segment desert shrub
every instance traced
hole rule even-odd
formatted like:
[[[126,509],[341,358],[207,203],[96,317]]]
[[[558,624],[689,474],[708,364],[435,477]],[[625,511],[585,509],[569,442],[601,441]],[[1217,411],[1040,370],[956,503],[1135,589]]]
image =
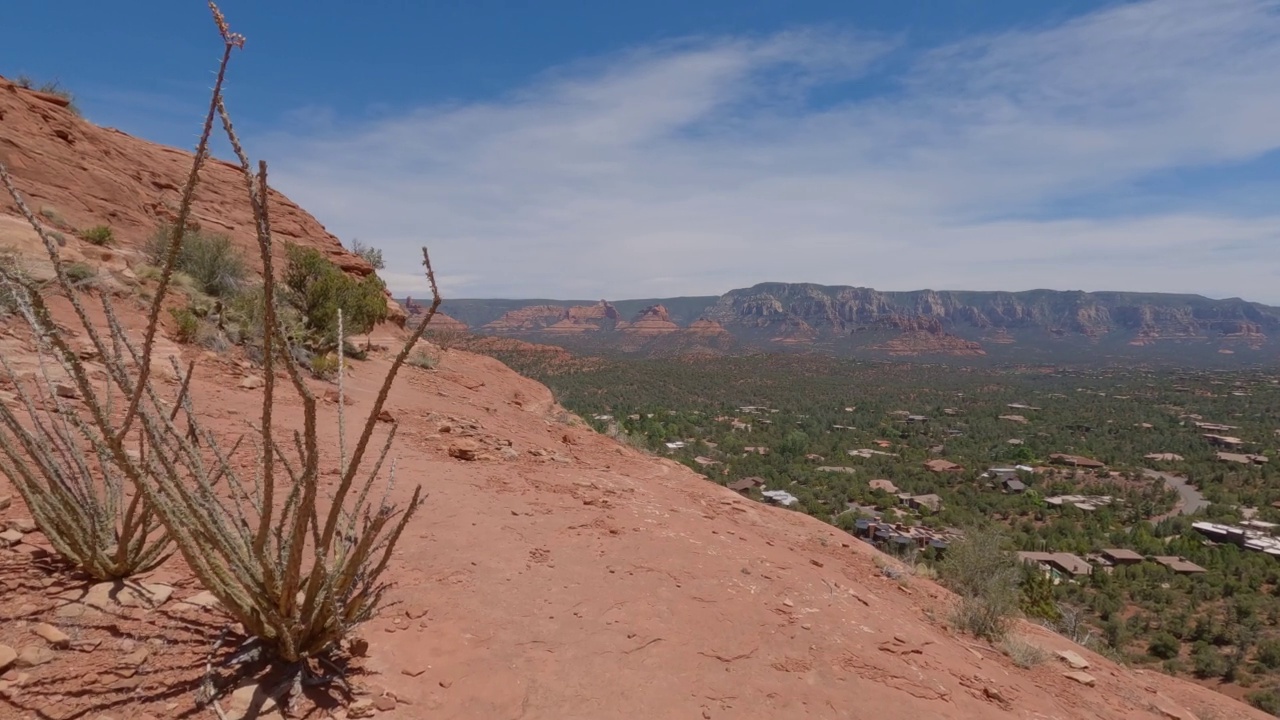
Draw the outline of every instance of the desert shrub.
[[[114,238],[112,229],[108,226],[102,225],[98,225],[80,232],[80,238],[92,244],[102,246],[110,244]]]
[[[358,280],[344,273],[317,250],[290,244],[287,249],[287,263],[282,278],[285,301],[300,312],[314,348],[331,349],[337,341],[338,315],[341,310],[347,335],[365,334],[387,317],[385,286],[375,273]]]
[[[189,307],[180,308],[171,308],[170,312],[176,323],[175,338],[179,343],[187,344],[195,342],[201,321]]]
[[[1180,650],[1180,644],[1177,638],[1168,632],[1159,632],[1151,641],[1148,648],[1148,652],[1154,657],[1165,660],[1169,660],[1178,657]]]
[[[1045,662],[1049,657],[1047,652],[1038,646],[1016,637],[1006,637],[1000,644],[1001,651],[1010,658],[1015,665],[1024,669],[1029,669]]]
[[[230,297],[223,306],[223,323],[231,340],[238,344],[261,346],[263,339],[265,316],[265,300],[264,289],[261,284],[244,288]],[[290,344],[298,344],[305,341],[306,333],[300,313],[289,305],[276,304],[276,326]]]
[[[96,275],[96,270],[91,266],[85,263],[78,262],[67,265],[65,270],[68,278],[75,283],[82,283]]]
[[[367,262],[376,270],[381,270],[385,268],[382,251],[380,249],[367,245],[358,239],[352,241],[351,252],[361,257]]]
[[[1280,694],[1273,689],[1251,692],[1246,698],[1250,705],[1258,709],[1276,716],[1280,716]]]
[[[330,379],[338,373],[339,361],[335,353],[316,354],[311,358],[310,367],[312,374],[316,377],[322,379]]]
[[[18,400],[0,404],[0,473],[9,478],[56,553],[90,576],[100,580],[115,580],[148,571],[158,566],[175,550],[170,536],[162,527],[155,512],[130,483],[139,474],[149,473],[152,465],[140,461],[125,469],[119,461],[127,456],[121,437],[112,442],[109,414],[86,419],[67,398],[89,399],[89,407],[102,407],[79,356],[70,350],[35,283],[22,272],[14,256],[0,257],[0,300],[23,318],[42,361],[42,372],[24,376],[15,372],[1,353],[0,364]],[[112,331],[112,343],[93,335],[96,350],[111,371],[118,370],[135,348],[115,321],[107,303],[107,315]],[[21,212],[41,238],[51,258],[58,259],[58,245],[25,205],[1,163],[0,180]],[[72,275],[84,275],[72,264],[56,280],[87,329],[88,323]],[[57,378],[52,369],[60,368],[67,379]]]
[[[68,102],[67,108],[77,115],[80,115],[80,111],[74,100],[74,95],[68,90],[56,79],[37,84],[33,79],[25,75],[21,75],[14,81],[18,86],[63,98]]]
[[[437,366],[439,361],[437,357],[424,348],[418,348],[411,356],[407,362],[412,366],[428,370],[434,370]]]
[[[42,207],[39,212],[40,215],[47,220],[56,225],[63,226],[67,225],[66,221],[56,209],[49,207]]]
[[[958,627],[977,636],[992,640],[999,640],[1004,636],[1017,612],[1020,598],[1019,585],[1021,570],[1015,556],[1006,548],[1004,537],[992,529],[971,528],[947,549],[946,556],[939,565],[939,574],[944,583],[960,596],[952,618]]]
[[[230,296],[242,287],[249,273],[239,253],[228,236],[199,230],[189,229],[183,233],[176,262],[175,269],[191,277],[199,290],[211,296],[220,297]],[[174,225],[166,223],[157,228],[145,245],[144,250],[149,264],[159,267],[164,264]]]

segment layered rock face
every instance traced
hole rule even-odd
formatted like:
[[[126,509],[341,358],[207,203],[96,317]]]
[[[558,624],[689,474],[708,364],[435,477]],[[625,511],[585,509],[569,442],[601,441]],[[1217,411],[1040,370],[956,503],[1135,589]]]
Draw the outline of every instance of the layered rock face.
[[[657,336],[679,331],[679,326],[672,321],[666,308],[660,304],[651,306],[642,311],[630,323],[619,323],[618,329],[630,335],[643,336]]]
[[[684,298],[626,302],[632,307],[644,303],[631,321],[620,320],[615,306],[606,301],[580,305],[534,303],[511,310],[512,301],[465,300],[467,313],[483,312],[486,302],[507,310],[502,316],[481,326],[480,331],[582,345],[582,349],[610,349],[651,354],[817,349],[840,353],[905,356],[929,355],[978,357],[997,349],[1001,355],[1031,351],[1041,360],[1090,354],[1098,344],[1134,348],[1133,353],[1180,355],[1186,348],[1204,347],[1223,356],[1246,350],[1245,358],[1264,359],[1280,347],[1280,309],[1236,299],[1216,300],[1194,295],[1036,290],[1025,292],[965,292],[949,291],[883,292],[868,288],[806,284],[765,283],[697,301],[711,301],[700,312]],[[699,318],[682,327],[667,308],[682,301],[682,318]]]

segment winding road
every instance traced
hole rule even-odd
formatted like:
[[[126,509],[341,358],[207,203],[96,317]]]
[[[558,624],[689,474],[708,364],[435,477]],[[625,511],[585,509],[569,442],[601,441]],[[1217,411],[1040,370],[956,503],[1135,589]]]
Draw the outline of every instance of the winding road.
[[[1185,515],[1192,514],[1203,508],[1207,508],[1210,503],[1204,497],[1195,487],[1191,485],[1185,477],[1164,472],[1144,468],[1143,473],[1148,477],[1162,479],[1169,488],[1175,490],[1179,495],[1179,500],[1173,511],[1168,513],[1165,517],[1177,514]]]

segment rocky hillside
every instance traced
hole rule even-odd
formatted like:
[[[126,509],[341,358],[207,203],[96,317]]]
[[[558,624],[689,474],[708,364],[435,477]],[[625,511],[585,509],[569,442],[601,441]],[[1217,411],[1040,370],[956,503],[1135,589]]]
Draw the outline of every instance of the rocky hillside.
[[[67,99],[26,89],[0,76],[0,161],[6,165],[33,212],[39,213],[42,222],[68,239],[67,254],[72,261],[85,257],[111,265],[135,258],[160,224],[173,219],[191,164],[190,150],[162,146],[87,122],[69,108]],[[246,201],[244,181],[238,166],[214,158],[204,165],[194,198],[192,224],[201,229],[230,236],[250,266],[260,273],[261,264],[252,216]],[[374,271],[364,259],[347,251],[317,220],[280,193],[270,189],[271,222],[276,241],[277,267],[283,267],[286,242],[317,248],[344,271],[361,277]],[[21,250],[34,236],[6,193],[0,192],[0,247],[11,245]],[[111,227],[115,241],[103,249],[77,239],[79,231],[101,225]],[[388,298],[393,320],[402,321],[405,315],[398,304]],[[193,118],[193,133],[199,131],[199,118]]]
[[[815,349],[844,354],[875,356],[991,356],[1010,360],[1043,361],[1105,357],[1114,358],[1216,362],[1274,362],[1280,349],[1280,309],[1238,299],[1216,300],[1194,295],[1036,290],[1024,292],[882,292],[867,288],[805,284],[765,283],[712,298],[651,299],[622,302],[575,303],[466,300],[446,303],[445,310],[469,319],[468,326],[475,332],[512,336],[592,350],[612,349],[651,354],[673,352],[692,330],[712,328],[719,339],[717,351],[728,352],[768,349]],[[647,342],[637,342],[630,328],[653,321],[655,308],[662,308],[663,332],[651,334]],[[682,318],[667,309],[678,302]]]

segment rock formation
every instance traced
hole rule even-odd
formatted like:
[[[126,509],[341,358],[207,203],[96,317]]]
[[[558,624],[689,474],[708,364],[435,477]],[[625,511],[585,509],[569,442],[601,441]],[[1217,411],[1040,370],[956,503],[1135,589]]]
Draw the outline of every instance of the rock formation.
[[[192,161],[190,151],[157,145],[84,120],[68,108],[66,99],[25,89],[0,76],[0,162],[5,163],[30,206],[50,228],[72,239],[77,231],[103,224],[111,227],[114,236],[113,253],[137,254],[161,222],[172,220]],[[192,209],[192,223],[199,228],[229,236],[256,273],[262,269],[254,225],[239,165],[213,158],[203,166]],[[348,251],[315,218],[274,189],[268,189],[276,267],[283,267],[287,243],[316,248],[347,273],[362,277],[375,271],[363,258]],[[387,296],[392,321],[403,323],[406,316],[400,306]],[[17,212],[6,192],[0,194],[0,213],[13,215]]]

